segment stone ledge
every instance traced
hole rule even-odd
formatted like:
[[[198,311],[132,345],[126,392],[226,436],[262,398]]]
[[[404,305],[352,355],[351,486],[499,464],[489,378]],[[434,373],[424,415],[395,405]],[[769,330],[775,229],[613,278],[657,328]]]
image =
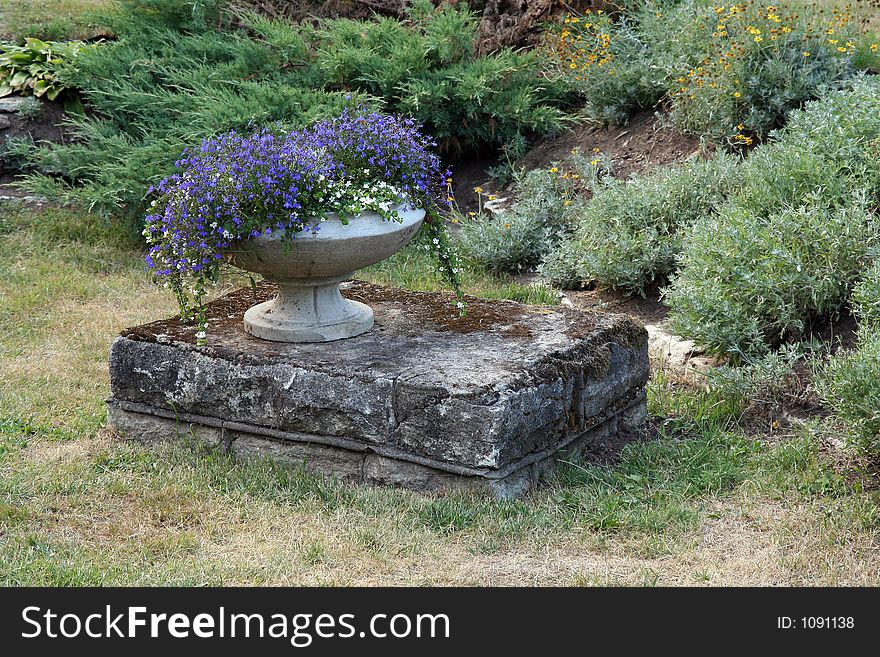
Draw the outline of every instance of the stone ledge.
[[[272,296],[269,284],[229,294],[208,306],[210,347],[194,346],[194,328],[172,319],[126,330],[111,346],[111,424],[127,436],[149,442],[172,437],[167,424],[196,427],[201,439],[242,456],[265,453],[287,462],[315,462],[314,468],[354,481],[395,484],[429,490],[479,484],[502,496],[525,492],[561,451],[576,450],[601,437],[632,432],[644,414],[644,387],[648,374],[647,341],[643,326],[624,316],[590,314],[563,308],[532,307],[510,302],[471,300],[468,318],[457,319],[449,295],[407,292],[356,282],[345,293],[374,307],[377,328],[363,336],[331,343],[295,345],[265,342],[247,335],[240,326],[245,308]]]

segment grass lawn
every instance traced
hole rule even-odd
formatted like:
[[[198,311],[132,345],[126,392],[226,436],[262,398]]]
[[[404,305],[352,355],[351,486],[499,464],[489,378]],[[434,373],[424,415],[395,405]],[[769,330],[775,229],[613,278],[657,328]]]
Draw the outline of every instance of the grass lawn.
[[[66,40],[92,37],[100,30],[91,17],[89,13],[100,7],[107,7],[113,0],[1,0],[0,5],[0,38],[22,37],[31,36],[52,40]]]
[[[141,253],[100,219],[53,208],[31,210],[0,204],[0,583],[39,585],[144,584],[427,584],[716,585],[877,584],[880,580],[877,493],[864,483],[855,463],[824,447],[819,425],[754,437],[742,432],[740,405],[658,371],[648,392],[659,438],[627,449],[620,462],[609,466],[572,464],[524,501],[498,502],[475,496],[428,497],[395,490],[351,486],[260,462],[242,463],[181,444],[156,452],[121,441],[102,428],[108,394],[107,347],[122,327],[171,315],[174,299],[152,286],[143,270]],[[373,281],[433,286],[420,251],[411,248],[368,274]],[[469,291],[546,303],[553,293],[526,288],[470,269]],[[221,289],[243,283],[230,278]]]

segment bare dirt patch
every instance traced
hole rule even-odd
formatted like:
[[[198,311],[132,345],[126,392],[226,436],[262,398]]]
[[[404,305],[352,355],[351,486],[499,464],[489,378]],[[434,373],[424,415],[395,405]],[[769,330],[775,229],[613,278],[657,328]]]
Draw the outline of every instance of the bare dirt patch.
[[[615,177],[626,178],[664,165],[681,162],[702,152],[702,148],[698,137],[682,134],[668,124],[663,116],[658,116],[648,110],[633,115],[626,126],[606,126],[584,123],[558,137],[538,142],[517,164],[527,169],[541,168],[552,162],[563,161],[569,157],[573,149],[577,148],[587,154],[597,149],[612,160]]]
[[[670,125],[665,117],[647,110],[634,115],[626,126],[608,126],[587,122],[580,123],[557,137],[537,141],[524,157],[513,163],[517,169],[529,170],[546,167],[568,160],[575,148],[586,154],[600,152],[611,160],[614,176],[624,179],[659,167],[682,162],[693,157],[710,154],[697,137],[680,133]],[[453,167],[454,191],[457,203],[462,211],[476,210],[477,198],[473,191],[475,187],[482,187],[486,193],[509,195],[512,191],[493,181],[487,172],[501,162],[498,158],[477,158],[456,163]]]

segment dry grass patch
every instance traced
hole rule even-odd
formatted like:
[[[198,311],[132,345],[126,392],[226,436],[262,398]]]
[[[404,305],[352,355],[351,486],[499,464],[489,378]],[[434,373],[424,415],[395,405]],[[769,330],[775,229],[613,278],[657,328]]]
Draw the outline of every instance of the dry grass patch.
[[[262,462],[238,463],[225,456],[180,444],[151,449],[124,443],[101,429],[108,386],[105,355],[120,328],[171,314],[174,300],[149,286],[138,251],[115,236],[111,227],[73,213],[49,210],[38,215],[12,214],[12,228],[0,237],[0,293],[15,306],[0,308],[0,569],[0,581],[8,584],[475,585],[539,585],[852,584],[877,582],[877,507],[874,494],[849,476],[846,463],[828,461],[820,448],[817,426],[808,426],[773,445],[742,433],[740,405],[688,380],[658,373],[651,385],[650,399],[658,440],[630,448],[618,463],[605,466],[575,464],[526,500],[503,503],[463,494],[433,497],[371,487],[347,487],[320,477]],[[229,280],[219,293],[243,280]]]

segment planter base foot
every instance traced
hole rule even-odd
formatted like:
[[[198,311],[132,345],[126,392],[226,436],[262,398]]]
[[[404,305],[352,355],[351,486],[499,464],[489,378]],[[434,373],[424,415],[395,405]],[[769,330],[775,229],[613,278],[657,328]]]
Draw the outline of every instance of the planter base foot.
[[[247,310],[244,316],[244,327],[246,332],[258,338],[278,342],[303,343],[328,342],[357,336],[372,329],[374,322],[372,309],[365,304],[343,298],[338,287],[340,280],[307,285],[302,283],[275,279],[279,286],[279,294],[275,299],[254,306]]]

